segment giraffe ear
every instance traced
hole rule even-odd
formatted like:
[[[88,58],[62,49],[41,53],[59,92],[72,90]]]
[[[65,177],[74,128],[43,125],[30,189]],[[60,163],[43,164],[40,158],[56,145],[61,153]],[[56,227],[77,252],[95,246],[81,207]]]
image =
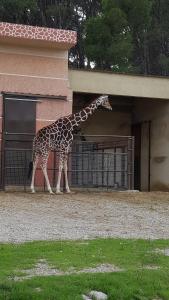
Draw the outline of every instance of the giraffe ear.
[[[112,108],[108,99],[108,96],[107,99],[104,100],[102,104],[103,107],[109,110],[112,110]]]
[[[109,100],[108,99],[108,95],[102,95],[101,97],[103,101]]]

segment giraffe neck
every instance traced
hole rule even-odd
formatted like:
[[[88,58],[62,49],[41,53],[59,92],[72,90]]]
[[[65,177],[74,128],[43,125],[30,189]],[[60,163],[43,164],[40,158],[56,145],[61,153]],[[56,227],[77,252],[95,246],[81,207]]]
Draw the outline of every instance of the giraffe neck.
[[[98,106],[101,105],[102,101],[99,99],[97,99],[93,101],[90,105],[86,107],[82,110],[77,113],[73,114],[72,123],[73,127],[79,126],[81,122],[85,122],[91,114],[92,115],[95,111],[96,109],[97,111]]]

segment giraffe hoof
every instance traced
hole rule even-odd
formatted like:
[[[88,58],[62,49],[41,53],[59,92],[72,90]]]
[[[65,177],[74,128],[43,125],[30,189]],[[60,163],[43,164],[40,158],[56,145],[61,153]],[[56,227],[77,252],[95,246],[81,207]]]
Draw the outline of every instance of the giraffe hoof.
[[[56,191],[55,194],[60,195],[62,195],[64,193],[60,191]]]
[[[31,194],[35,194],[35,191],[33,190],[32,189]]]
[[[69,190],[64,192],[67,194],[72,194],[75,193]]]
[[[50,195],[54,195],[54,192],[52,191],[49,192]]]

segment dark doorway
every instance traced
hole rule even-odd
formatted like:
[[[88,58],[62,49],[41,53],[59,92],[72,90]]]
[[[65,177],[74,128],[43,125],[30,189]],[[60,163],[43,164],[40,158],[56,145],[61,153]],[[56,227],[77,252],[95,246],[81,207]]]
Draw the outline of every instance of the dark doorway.
[[[3,155],[2,159],[3,169],[2,180],[3,178],[3,186],[8,185],[21,185],[26,179],[27,181],[26,174],[27,165],[31,159],[31,155],[32,141],[35,134],[36,126],[36,99],[28,97],[12,96],[4,95],[4,117],[3,140],[3,150],[2,148]],[[19,166],[17,174],[14,171],[16,163],[18,167]]]

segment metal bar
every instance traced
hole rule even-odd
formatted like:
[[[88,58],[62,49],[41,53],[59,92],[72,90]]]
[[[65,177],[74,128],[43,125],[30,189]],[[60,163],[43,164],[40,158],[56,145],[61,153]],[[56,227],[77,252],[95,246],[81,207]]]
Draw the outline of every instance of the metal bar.
[[[101,155],[102,163],[102,170],[104,166],[104,151],[102,148],[102,154],[101,152],[102,157]],[[104,185],[104,172],[102,172],[102,185]]]
[[[84,167],[84,154],[83,154],[81,159],[82,165],[82,174],[81,172],[82,180],[82,184],[84,184],[84,175],[83,177],[84,173],[83,171]]]
[[[5,106],[4,95],[3,98],[3,115],[4,117],[2,119],[2,134],[1,151],[1,186],[3,190],[5,187],[5,152],[6,154],[5,149],[5,135],[4,131],[5,127],[6,115],[6,111]]]
[[[116,186],[116,158],[117,160],[116,151],[116,146],[114,149],[114,183]]]
[[[24,169],[25,173],[24,180],[24,191],[26,191],[26,174],[27,172],[26,173],[27,169],[26,162],[27,158],[26,160],[27,156],[26,158],[26,152],[24,152]]]
[[[18,93],[20,94],[16,93],[12,93],[8,92],[8,93],[2,91],[1,93],[4,97],[5,95],[5,98],[9,96],[7,95],[15,97],[17,96],[21,97],[24,96],[22,97],[38,98],[52,99],[55,100],[55,99],[58,100],[67,100],[67,96],[61,95],[56,95],[58,96],[52,95],[48,95],[34,94]]]
[[[121,158],[121,166],[123,170],[125,167],[125,160],[123,155]],[[122,186],[125,186],[125,177],[123,172],[122,171],[121,176]],[[123,146],[122,151],[124,151],[124,147]]]
[[[117,154],[111,153],[106,153],[106,155],[111,157],[118,156],[127,156],[128,153],[115,153]],[[71,153],[76,153],[77,156],[80,156],[84,154],[90,154],[90,152],[82,152],[78,153],[74,152],[68,152]],[[96,152],[98,156],[102,156],[102,153],[98,153]]]
[[[17,148],[5,148],[6,150],[19,151],[25,150],[26,151],[32,151],[31,147],[30,149],[20,148],[19,149]],[[74,152],[69,152],[69,154],[76,154],[76,156],[81,156],[83,154],[90,154],[90,152],[82,152],[78,153]],[[128,153],[116,153],[116,156],[118,155],[121,156],[127,156]],[[114,156],[115,154],[113,153],[107,153],[108,156]],[[102,153],[98,153],[96,154],[102,156]],[[58,153],[60,152],[54,151],[52,152]],[[31,142],[29,141],[22,141],[25,142]],[[12,140],[8,140],[6,141],[10,141]],[[17,141],[16,139],[15,142]]]
[[[130,188],[134,189],[134,153],[135,139],[136,138],[132,137],[132,150],[131,154],[132,158],[131,156],[132,171],[132,187]]]
[[[81,169],[75,170],[77,169],[71,169],[71,172],[92,172],[88,170]],[[113,171],[119,172],[123,172],[127,173],[127,170],[118,170],[113,169],[111,170],[106,170],[106,172],[115,172]],[[94,172],[100,172],[105,171],[104,169],[93,169]],[[15,169],[15,167],[11,167],[7,166],[6,169]],[[48,168],[48,170],[59,170],[56,168]],[[17,167],[17,169],[24,169],[24,167]],[[131,174],[129,175],[133,174],[132,172],[128,172],[128,174]],[[37,170],[41,170],[41,168],[37,168]]]
[[[27,133],[19,133],[15,132],[17,133],[11,132],[13,133],[7,132],[5,132],[5,135],[24,135],[35,136],[35,134]],[[13,140],[16,141],[20,142],[20,140]],[[10,139],[10,141],[11,141],[11,140]],[[25,141],[26,143],[26,140]]]
[[[106,182],[107,180],[107,190],[108,188],[108,183],[109,177],[109,173],[108,166],[106,172],[107,178]],[[108,156],[107,158],[107,152],[106,155],[106,162],[107,160]]]
[[[89,135],[85,134],[85,137],[112,137],[123,138],[127,139],[131,138],[131,136],[127,136],[113,135]],[[79,136],[79,137],[82,135],[73,135],[75,136]],[[86,142],[86,141],[79,141],[82,142]],[[96,141],[95,141],[96,143],[98,142]],[[90,141],[87,141],[87,143],[88,142]]]
[[[129,166],[129,141],[128,139],[127,148],[127,188],[130,189],[130,181]]]
[[[5,97],[5,100],[16,101],[29,102],[41,102],[39,103],[43,102],[41,100],[29,99],[24,98],[26,99],[20,98],[13,98]]]
[[[134,177],[133,165],[134,161],[133,163],[134,158],[133,153],[134,151],[132,143],[133,143],[133,139],[131,136],[128,140],[128,165],[127,163],[128,167],[128,188],[132,190],[133,188],[134,190],[134,180],[133,175]]]
[[[149,144],[148,149],[149,147],[148,152],[149,150],[148,166],[148,191],[150,191],[151,187],[151,131],[152,121],[148,121],[149,129],[149,138],[148,136],[149,140]]]
[[[53,188],[56,184],[56,174],[57,173],[53,172]],[[55,168],[56,164],[56,153],[55,150],[53,156],[54,154],[53,159],[53,161],[54,167]],[[54,168],[53,170],[54,171],[55,170]]]

